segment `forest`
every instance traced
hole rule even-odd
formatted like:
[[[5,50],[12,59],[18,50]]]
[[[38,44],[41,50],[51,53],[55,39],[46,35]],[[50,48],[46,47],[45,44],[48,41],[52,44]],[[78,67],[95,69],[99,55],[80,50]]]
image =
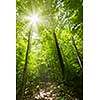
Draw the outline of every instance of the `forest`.
[[[16,0],[16,100],[83,100],[83,0]]]

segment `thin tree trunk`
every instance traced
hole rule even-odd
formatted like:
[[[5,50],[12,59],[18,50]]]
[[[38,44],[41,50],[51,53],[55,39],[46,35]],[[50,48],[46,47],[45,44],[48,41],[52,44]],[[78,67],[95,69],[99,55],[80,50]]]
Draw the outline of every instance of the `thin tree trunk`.
[[[29,32],[28,39],[28,41],[26,53],[25,63],[23,71],[22,82],[21,95],[20,100],[23,100],[24,99],[24,95],[25,89],[27,78],[27,68],[28,60],[28,56],[30,44],[30,40],[31,32]]]
[[[75,52],[80,66],[82,70],[83,67],[81,59],[79,55],[79,53],[75,43],[75,41],[72,35],[71,37],[72,41]]]
[[[58,54],[59,59],[62,72],[62,78],[64,82],[65,77],[65,73],[64,69],[65,71],[65,66],[64,65],[62,56],[60,50],[57,39],[55,32],[53,33],[55,41]]]

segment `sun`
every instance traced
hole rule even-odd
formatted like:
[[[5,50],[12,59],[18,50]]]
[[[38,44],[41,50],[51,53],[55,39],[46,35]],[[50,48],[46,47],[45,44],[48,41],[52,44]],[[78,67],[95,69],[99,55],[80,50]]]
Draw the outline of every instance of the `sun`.
[[[24,18],[29,22],[30,25],[35,26],[40,22],[40,20],[38,14],[31,14],[28,16]]]
[[[33,23],[33,24],[37,24],[39,21],[38,15],[36,14],[37,15],[33,15],[29,16],[29,21]]]

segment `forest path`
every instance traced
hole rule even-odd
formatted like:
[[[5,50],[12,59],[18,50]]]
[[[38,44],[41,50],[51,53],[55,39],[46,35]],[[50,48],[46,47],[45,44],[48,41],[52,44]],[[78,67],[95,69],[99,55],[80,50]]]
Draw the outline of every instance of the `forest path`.
[[[39,100],[43,99],[44,100],[55,100],[55,99],[57,96],[56,92],[55,94],[56,86],[53,82],[53,84],[49,82],[46,83],[44,83],[39,87],[41,87],[38,92],[39,93],[35,95],[35,99]]]
[[[28,98],[24,100],[76,100],[74,99],[69,95],[67,93],[64,97],[63,90],[62,92],[61,87],[56,85],[56,83],[52,82],[42,82],[42,84],[38,85],[37,86],[34,91],[31,92],[33,93],[27,93],[30,94],[26,96],[28,97],[24,97],[26,98]],[[33,95],[29,96],[31,94]]]

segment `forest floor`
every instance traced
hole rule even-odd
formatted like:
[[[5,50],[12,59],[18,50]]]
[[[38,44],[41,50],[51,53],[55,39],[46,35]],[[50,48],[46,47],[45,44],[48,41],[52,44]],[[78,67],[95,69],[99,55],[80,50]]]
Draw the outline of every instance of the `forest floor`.
[[[43,82],[39,85],[37,85],[35,89],[34,90],[35,91],[32,91],[33,89],[31,87],[30,91],[31,89],[30,93],[28,89],[28,93],[26,89],[25,94],[25,100],[79,100],[75,98],[74,98],[67,94],[64,95],[64,92],[62,91],[60,86],[58,86],[53,82],[54,83],[48,82]]]

